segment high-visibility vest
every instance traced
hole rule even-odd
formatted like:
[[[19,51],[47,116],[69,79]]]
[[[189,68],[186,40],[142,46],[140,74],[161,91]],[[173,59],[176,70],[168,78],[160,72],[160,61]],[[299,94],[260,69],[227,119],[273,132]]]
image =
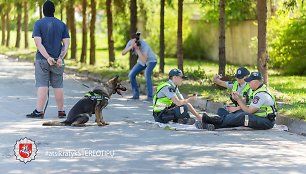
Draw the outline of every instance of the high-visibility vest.
[[[252,96],[252,98],[253,100],[256,95],[257,94],[261,92],[264,92],[271,96],[272,100],[273,98],[273,103],[275,103],[271,106],[267,105],[262,105],[257,112],[254,113],[254,115],[258,116],[265,117],[269,114],[273,114],[272,113],[276,114],[276,103],[275,98],[268,90],[266,86],[267,85],[261,85],[263,86],[257,89],[258,90],[253,91]]]
[[[241,95],[244,97],[246,97],[246,104],[249,105],[251,101],[252,91],[250,88],[249,84],[247,83],[243,88],[241,92]],[[236,92],[238,91],[238,87],[239,85],[238,81],[235,81],[232,88],[232,92]]]
[[[157,96],[161,89],[165,87],[166,86],[173,86],[168,82],[163,82],[159,84],[156,90],[156,92],[153,98],[153,112],[160,112],[166,108],[171,106],[173,102],[172,100],[165,96],[166,97],[158,98]]]

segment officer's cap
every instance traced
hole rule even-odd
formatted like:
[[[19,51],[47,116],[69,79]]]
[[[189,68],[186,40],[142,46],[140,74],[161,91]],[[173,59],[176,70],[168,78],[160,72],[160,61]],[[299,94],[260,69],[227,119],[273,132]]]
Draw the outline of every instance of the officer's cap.
[[[170,70],[169,74],[169,78],[173,77],[174,76],[179,76],[183,78],[184,79],[188,78],[186,77],[188,76],[184,76],[182,71],[179,69],[175,68],[175,69]]]
[[[253,80],[262,80],[262,76],[260,72],[252,72],[250,76],[244,80],[247,82],[249,82]]]
[[[250,74],[249,69],[248,71],[245,67],[241,67],[237,69],[235,76],[236,78],[241,79],[246,76]]]

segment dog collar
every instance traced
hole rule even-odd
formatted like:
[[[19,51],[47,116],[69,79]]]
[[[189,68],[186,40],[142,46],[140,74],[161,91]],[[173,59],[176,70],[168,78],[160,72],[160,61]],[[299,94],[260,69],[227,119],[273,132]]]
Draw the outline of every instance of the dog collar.
[[[85,95],[85,97],[89,97],[91,100],[95,100],[99,101],[104,100],[109,100],[109,97],[108,96],[104,96],[93,92],[91,91],[87,92]]]

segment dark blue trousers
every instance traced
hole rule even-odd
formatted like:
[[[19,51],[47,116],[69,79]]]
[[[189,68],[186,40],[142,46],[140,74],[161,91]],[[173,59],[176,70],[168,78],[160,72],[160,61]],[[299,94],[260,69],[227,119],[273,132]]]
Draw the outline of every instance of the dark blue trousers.
[[[217,113],[222,119],[223,120],[221,124],[216,124],[215,126],[218,128],[222,128],[235,127],[244,126],[245,124],[245,115],[248,115],[249,119],[247,128],[248,127],[255,129],[261,130],[270,129],[274,127],[275,121],[272,121],[265,117],[262,117],[247,113],[241,110],[237,111],[233,113],[229,113],[228,111],[223,108],[219,108]]]

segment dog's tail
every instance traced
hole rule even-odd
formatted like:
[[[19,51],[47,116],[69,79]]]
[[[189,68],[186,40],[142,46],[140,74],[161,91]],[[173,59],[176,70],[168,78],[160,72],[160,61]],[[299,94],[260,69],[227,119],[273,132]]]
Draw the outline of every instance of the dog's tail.
[[[49,121],[45,122],[41,125],[46,126],[65,126],[67,125],[63,122],[55,121]]]

